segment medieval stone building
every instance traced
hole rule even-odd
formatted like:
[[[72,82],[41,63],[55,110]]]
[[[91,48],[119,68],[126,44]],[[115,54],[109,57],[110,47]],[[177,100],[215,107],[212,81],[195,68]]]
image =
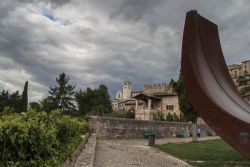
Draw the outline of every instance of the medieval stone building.
[[[175,113],[176,115],[180,115],[180,112],[178,102],[178,98],[172,87],[164,83],[162,84],[144,85],[144,87],[142,91],[137,92],[133,92],[131,82],[127,81],[124,81],[122,91],[118,91],[116,95],[116,97],[112,102],[112,106],[114,111],[122,112],[126,111],[131,110],[131,109],[135,111],[135,119],[142,120],[153,120],[153,115],[159,112],[163,113],[165,115],[170,112],[171,114]]]
[[[228,66],[228,69],[231,77],[238,90],[240,91],[245,88],[248,87],[250,87],[250,60],[246,60],[248,61],[245,61],[240,64],[233,64]],[[243,96],[246,101],[250,103],[250,94],[249,92]]]
[[[240,64],[233,64],[228,66],[229,74],[230,72],[231,77],[238,89],[240,89],[242,88],[250,85],[250,60],[246,60],[248,61],[245,61]]]

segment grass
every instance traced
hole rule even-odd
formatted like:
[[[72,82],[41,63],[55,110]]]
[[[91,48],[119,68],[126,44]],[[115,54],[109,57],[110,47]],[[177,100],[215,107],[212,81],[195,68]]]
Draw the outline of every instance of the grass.
[[[181,143],[172,143],[160,145],[155,145],[155,147],[173,156],[183,160],[189,164],[195,167],[245,167],[249,166],[250,167],[250,161],[245,158],[242,156],[230,146],[224,142],[225,141],[218,139],[214,139],[216,140],[201,141],[197,142]]]

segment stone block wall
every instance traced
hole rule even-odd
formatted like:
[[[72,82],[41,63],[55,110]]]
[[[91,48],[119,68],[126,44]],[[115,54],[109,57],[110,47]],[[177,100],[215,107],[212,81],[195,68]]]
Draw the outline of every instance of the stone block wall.
[[[173,122],[155,121],[151,121],[137,120],[121,118],[104,117],[100,117],[94,116],[90,118],[89,122],[89,126],[91,130],[97,133],[97,137],[100,139],[139,139],[144,138],[144,130],[150,129],[156,132],[156,138],[161,138],[176,137],[176,134],[177,130],[184,130],[185,136],[187,137],[191,131],[192,127],[192,123],[180,122]],[[202,132],[202,136],[206,136],[207,135],[207,131],[212,130],[205,124],[203,124],[198,126],[201,130]]]

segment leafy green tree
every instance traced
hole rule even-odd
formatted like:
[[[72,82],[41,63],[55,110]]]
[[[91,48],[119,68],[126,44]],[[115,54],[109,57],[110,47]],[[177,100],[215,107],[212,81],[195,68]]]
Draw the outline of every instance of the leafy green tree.
[[[175,122],[179,122],[180,120],[180,119],[176,114],[174,111],[173,118]]]
[[[192,105],[189,101],[186,90],[184,86],[183,78],[182,73],[183,72],[180,72],[179,79],[177,81],[171,80],[170,84],[174,89],[178,96],[179,104],[180,109],[182,113],[183,113],[187,120],[187,121],[191,121],[193,124],[193,141],[197,141],[196,131],[197,127],[197,122],[198,114],[194,109]]]
[[[108,88],[104,85],[100,85],[99,88],[95,89],[88,88],[84,91],[81,90],[75,94],[75,98],[79,108],[79,111],[81,115],[85,115],[88,113],[96,114],[99,115],[103,115],[112,111],[112,108],[110,98],[108,91]]]
[[[27,111],[28,101],[28,81],[26,81],[23,91],[21,98],[20,104],[20,108],[19,112],[26,112]]]
[[[21,96],[20,96],[18,91],[15,92],[11,94],[8,91],[4,90],[1,92],[0,93],[0,112],[3,112],[5,107],[7,107],[7,106],[13,109],[13,112],[19,112],[20,108],[20,102]]]
[[[41,107],[39,103],[35,102],[30,102],[32,103],[29,103],[30,108],[31,108],[36,111],[41,111]]]
[[[4,109],[4,107],[9,106],[10,102],[9,96],[9,92],[5,90],[3,90],[0,94],[0,111],[2,112]]]
[[[165,121],[164,114],[163,113],[158,111],[159,112],[154,113],[153,115],[153,119],[156,121]]]
[[[9,105],[13,110],[13,112],[18,112],[20,107],[21,98],[21,94],[20,96],[19,91],[17,91],[15,92],[11,94],[10,93],[9,99],[9,103],[10,101]]]
[[[172,114],[168,112],[166,117],[166,121],[173,122],[174,120],[174,118]]]
[[[180,122],[187,122],[186,118],[182,112],[180,114],[180,119],[179,117]]]
[[[44,102],[46,103],[45,106],[46,109],[50,108],[55,109],[61,109],[63,113],[68,114],[70,114],[74,109],[75,111],[75,106],[73,102],[74,98],[73,98],[75,86],[73,86],[70,84],[69,83],[70,79],[65,73],[61,73],[58,78],[56,78],[57,85],[52,88],[53,87],[50,87],[49,96]]]
[[[51,97],[47,97],[41,100],[43,101],[39,102],[41,103],[41,110],[46,112],[49,113],[53,110],[57,109],[58,107],[56,103],[54,103]]]
[[[129,110],[125,112],[125,118],[134,119],[135,119],[135,110],[133,109],[129,109]]]

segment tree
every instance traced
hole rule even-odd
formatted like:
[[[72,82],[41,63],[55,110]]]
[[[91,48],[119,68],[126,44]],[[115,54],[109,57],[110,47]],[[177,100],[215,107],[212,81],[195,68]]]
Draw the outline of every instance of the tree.
[[[180,118],[176,115],[175,111],[173,114],[173,118],[175,122],[179,122],[180,120]]]
[[[74,109],[75,111],[75,106],[73,102],[74,98],[73,98],[75,86],[73,86],[69,84],[70,79],[64,72],[58,75],[60,76],[57,78],[56,79],[57,85],[52,88],[51,86],[50,89],[49,93],[50,95],[45,101],[50,103],[46,103],[52,105],[49,107],[48,105],[47,107],[55,109],[61,109],[64,114],[70,114]]]
[[[3,111],[5,107],[9,107],[13,109],[13,112],[19,112],[20,108],[20,104],[21,96],[20,96],[18,91],[15,92],[11,94],[8,91],[4,90],[1,92],[0,93],[0,112],[4,112]]]
[[[174,118],[172,114],[168,112],[166,117],[166,121],[171,122],[175,121],[174,120]]]
[[[26,81],[25,84],[21,98],[20,104],[20,108],[19,112],[26,112],[27,111],[28,101],[28,81]]]
[[[75,98],[79,108],[79,111],[81,115],[85,115],[88,113],[96,114],[99,115],[103,115],[112,111],[112,105],[111,107],[110,97],[108,92],[108,88],[104,85],[100,85],[99,88],[95,89],[88,88],[84,91],[81,90],[75,94]]]
[[[193,126],[192,125],[193,133],[193,141],[197,141],[196,131],[197,127],[197,122],[198,114],[194,109],[192,105],[189,101],[186,90],[184,84],[183,79],[182,72],[180,72],[179,79],[176,81],[173,80],[173,78],[170,82],[170,84],[173,88],[177,94],[178,95],[179,105],[181,111],[184,115],[186,117],[187,121],[191,121]]]
[[[39,103],[35,102],[30,102],[32,103],[29,103],[30,108],[34,109],[36,111],[41,111],[41,107]]]
[[[21,99],[21,94],[20,96],[19,91],[17,91],[15,92],[11,94],[10,93],[9,100],[10,104],[9,105],[13,110],[15,112],[19,112],[20,105]]]
[[[10,105],[9,92],[5,90],[3,90],[0,94],[0,110],[1,112],[5,109],[3,108]]]
[[[57,103],[53,103],[52,98],[48,97],[44,98],[41,102],[41,111],[45,111],[45,112],[49,113],[53,110],[57,109],[58,108],[56,104]]]

